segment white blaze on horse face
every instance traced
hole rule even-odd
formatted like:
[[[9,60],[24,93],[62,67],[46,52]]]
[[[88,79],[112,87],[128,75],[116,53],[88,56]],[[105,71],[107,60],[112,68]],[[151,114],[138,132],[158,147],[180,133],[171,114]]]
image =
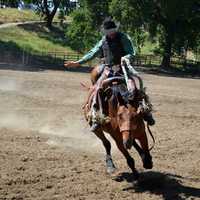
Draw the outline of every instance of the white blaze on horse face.
[[[127,141],[129,139],[130,133],[128,130],[126,131],[122,131],[122,135],[123,141]]]

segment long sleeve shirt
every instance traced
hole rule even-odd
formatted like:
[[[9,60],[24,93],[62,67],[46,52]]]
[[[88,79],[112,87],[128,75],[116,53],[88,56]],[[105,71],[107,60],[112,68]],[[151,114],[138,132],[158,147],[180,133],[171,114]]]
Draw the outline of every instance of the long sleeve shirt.
[[[136,53],[135,48],[132,43],[132,42],[130,38],[127,34],[122,33],[121,42],[123,46],[124,50],[126,54],[125,57],[130,58],[134,56],[135,56]],[[103,43],[105,39],[105,36],[103,36],[101,40],[85,55],[78,61],[81,64],[83,64],[92,59],[98,55],[102,48]]]

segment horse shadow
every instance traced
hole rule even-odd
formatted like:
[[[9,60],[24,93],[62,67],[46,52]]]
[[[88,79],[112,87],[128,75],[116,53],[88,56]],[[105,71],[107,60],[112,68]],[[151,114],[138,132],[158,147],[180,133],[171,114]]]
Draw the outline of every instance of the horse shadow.
[[[131,173],[123,173],[117,176],[115,180],[118,181],[127,181],[128,183],[132,183],[132,185],[123,189],[123,191],[128,191],[133,190],[135,194],[136,193],[140,193],[147,192],[156,195],[162,196],[164,200],[184,200],[189,198],[193,199],[200,198],[200,188],[196,188],[182,185],[182,180],[184,179],[188,179],[199,183],[200,181],[200,180],[197,179],[187,178],[180,176],[172,174],[151,171],[149,172],[145,172],[141,173],[141,175],[140,179],[137,183],[133,183],[133,180],[131,176]]]

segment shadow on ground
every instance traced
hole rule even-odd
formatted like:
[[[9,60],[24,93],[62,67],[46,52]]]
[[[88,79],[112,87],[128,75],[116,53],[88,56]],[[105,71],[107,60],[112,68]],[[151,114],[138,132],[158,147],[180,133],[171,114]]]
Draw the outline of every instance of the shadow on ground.
[[[128,191],[132,190],[136,193],[140,193],[147,192],[156,195],[162,196],[164,200],[184,200],[189,198],[193,199],[200,198],[200,189],[183,185],[182,183],[184,179],[190,179],[190,178],[186,178],[181,176],[179,176],[172,174],[167,174],[159,172],[151,171],[147,172],[141,173],[141,176],[139,182],[129,187],[124,188],[123,191]],[[133,179],[131,177],[131,173],[123,173],[117,176],[115,181],[126,181],[129,183],[133,183]],[[194,182],[200,182],[200,180],[196,179],[195,180],[191,178],[192,180]]]

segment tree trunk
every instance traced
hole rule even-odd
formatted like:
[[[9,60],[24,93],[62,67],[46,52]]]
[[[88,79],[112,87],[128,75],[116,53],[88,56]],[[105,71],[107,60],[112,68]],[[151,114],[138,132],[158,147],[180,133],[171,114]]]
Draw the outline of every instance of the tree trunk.
[[[52,27],[52,22],[55,15],[59,6],[61,0],[53,0],[54,7],[52,11],[49,10],[47,0],[44,0],[45,13],[46,17],[47,27],[50,28]]]
[[[164,53],[161,66],[164,68],[169,68],[170,66],[171,58],[172,48],[173,36],[173,32],[171,28],[167,28],[166,30],[165,39],[164,49]]]
[[[55,16],[50,15],[48,16],[47,17],[47,22],[46,20],[47,26],[48,28],[52,28],[52,24],[53,18]]]

